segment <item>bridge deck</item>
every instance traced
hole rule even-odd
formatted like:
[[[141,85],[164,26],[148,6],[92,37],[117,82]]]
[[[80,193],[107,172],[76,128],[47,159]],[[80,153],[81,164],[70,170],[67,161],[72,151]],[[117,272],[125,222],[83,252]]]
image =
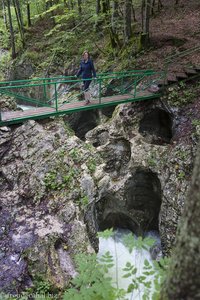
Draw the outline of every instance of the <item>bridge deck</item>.
[[[49,116],[58,115],[64,113],[68,113],[72,112],[92,109],[99,108],[110,105],[114,105],[122,103],[148,99],[155,98],[159,97],[159,94],[152,93],[148,91],[141,91],[143,92],[138,92],[136,97],[130,94],[118,95],[102,97],[100,103],[98,99],[91,99],[91,104],[85,105],[84,101],[74,102],[70,103],[66,103],[59,107],[57,111],[52,107],[36,107],[22,111],[9,111],[1,113],[1,117],[0,126],[2,125],[19,123],[19,121],[30,119],[44,118]]]

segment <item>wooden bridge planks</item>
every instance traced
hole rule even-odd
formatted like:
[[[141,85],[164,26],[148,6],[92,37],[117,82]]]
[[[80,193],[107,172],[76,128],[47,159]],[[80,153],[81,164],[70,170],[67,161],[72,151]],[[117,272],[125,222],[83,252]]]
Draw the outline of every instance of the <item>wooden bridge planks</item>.
[[[17,119],[21,119],[30,117],[45,116],[43,117],[56,113],[56,109],[51,107],[36,107],[23,111],[14,111],[2,112],[1,115],[1,121],[4,122],[13,120]],[[102,97],[100,101],[98,100],[100,99],[91,99],[91,104],[87,105],[88,109],[93,107],[98,108],[96,106],[102,107],[107,103],[117,103],[122,101],[126,102],[125,101],[132,98],[134,101],[134,99],[133,95],[127,94],[123,94],[125,95],[116,95],[112,96]],[[65,103],[61,106],[58,109],[58,114],[62,111],[64,112],[69,111],[75,109],[77,109],[77,111],[81,111],[84,107],[86,108],[84,101],[78,101],[80,102]],[[153,96],[153,93],[147,91],[143,91],[138,93],[137,92],[137,97],[135,99],[139,98],[140,97],[144,97],[144,99]]]
[[[55,109],[54,108],[42,107],[36,107],[38,108],[33,108],[25,110],[26,111],[13,111],[3,112],[1,113],[2,121],[6,121],[18,118],[22,118],[27,116],[42,115],[50,113],[55,111]]]

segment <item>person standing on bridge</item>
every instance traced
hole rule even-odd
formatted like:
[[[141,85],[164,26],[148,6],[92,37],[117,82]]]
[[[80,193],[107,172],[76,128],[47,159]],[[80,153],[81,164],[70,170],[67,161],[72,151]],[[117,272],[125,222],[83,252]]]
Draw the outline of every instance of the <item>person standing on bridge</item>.
[[[90,55],[88,51],[86,49],[83,53],[83,58],[80,64],[80,67],[76,75],[74,76],[78,77],[81,75],[82,75],[83,83],[83,87],[85,102],[86,105],[90,103],[90,100],[91,96],[89,91],[89,87],[92,80],[92,73],[93,75],[93,76],[96,80],[96,73],[93,62],[90,58]]]

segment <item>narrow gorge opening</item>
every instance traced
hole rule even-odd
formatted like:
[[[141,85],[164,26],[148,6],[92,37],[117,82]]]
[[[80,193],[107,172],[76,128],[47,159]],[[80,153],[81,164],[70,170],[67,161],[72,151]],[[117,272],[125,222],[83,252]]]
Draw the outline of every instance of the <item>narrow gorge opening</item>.
[[[113,232],[109,238],[99,237],[99,246],[98,257],[101,259],[107,252],[111,255],[114,265],[108,270],[108,274],[112,279],[112,285],[118,288],[121,288],[127,291],[126,297],[130,300],[137,300],[141,299],[145,293],[145,287],[138,281],[138,287],[129,293],[128,288],[132,281],[137,282],[137,278],[144,275],[145,269],[145,262],[147,261],[154,271],[153,260],[157,260],[162,256],[161,243],[158,230],[158,220],[160,209],[162,196],[161,191],[161,184],[156,174],[147,169],[141,168],[137,169],[127,181],[124,187],[124,195],[123,204],[121,199],[117,199],[111,194],[101,200],[96,206],[98,228],[100,232],[106,229],[113,228]],[[128,263],[131,264],[136,270],[134,274],[126,277],[124,271]],[[143,242],[145,247],[137,248],[135,245],[130,251],[130,243],[137,245],[140,235],[144,238]],[[152,245],[148,246],[144,242],[147,237],[152,239]],[[152,295],[155,288],[153,282],[148,295]],[[150,275],[147,280],[154,282],[154,275]],[[157,274],[156,269],[154,274]]]
[[[158,178],[156,174],[149,170],[144,168],[138,168],[131,178],[127,181],[126,186],[126,192],[127,210],[135,212],[140,226],[139,230],[142,232],[152,230],[158,230],[158,221],[161,203],[162,201],[162,196],[160,180]]]

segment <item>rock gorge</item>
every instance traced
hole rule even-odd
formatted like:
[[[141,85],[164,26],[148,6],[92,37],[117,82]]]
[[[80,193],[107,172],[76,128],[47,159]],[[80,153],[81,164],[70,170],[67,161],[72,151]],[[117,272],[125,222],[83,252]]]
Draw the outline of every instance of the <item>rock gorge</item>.
[[[184,109],[174,110],[168,110],[161,101],[156,100],[116,106],[111,118],[105,116],[102,111],[91,111],[88,116],[76,116],[86,128],[82,128],[81,133],[78,138],[70,127],[67,118],[53,118],[40,121],[28,121],[23,124],[0,128],[0,155],[1,159],[0,176],[0,234],[1,238],[0,267],[2,271],[0,275],[0,289],[7,293],[15,293],[31,286],[35,276],[40,276],[46,279],[54,286],[59,289],[63,289],[75,275],[74,255],[79,252],[93,253],[98,250],[98,244],[97,231],[112,227],[118,227],[130,229],[135,233],[141,234],[148,230],[158,230],[160,235],[163,253],[168,256],[174,243],[177,223],[181,214],[190,181],[196,147],[196,140],[192,138],[191,119]],[[78,129],[82,125],[74,121]]]

